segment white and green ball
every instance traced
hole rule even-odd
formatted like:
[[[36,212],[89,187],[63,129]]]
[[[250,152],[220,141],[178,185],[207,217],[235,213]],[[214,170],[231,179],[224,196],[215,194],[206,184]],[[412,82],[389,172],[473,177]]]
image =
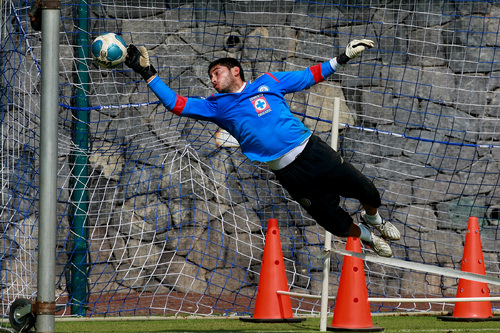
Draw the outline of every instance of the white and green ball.
[[[106,68],[113,68],[124,62],[126,57],[127,51],[127,46],[123,39],[118,35],[114,33],[108,33],[99,36],[94,40],[91,46],[91,51],[93,58],[101,67]]]

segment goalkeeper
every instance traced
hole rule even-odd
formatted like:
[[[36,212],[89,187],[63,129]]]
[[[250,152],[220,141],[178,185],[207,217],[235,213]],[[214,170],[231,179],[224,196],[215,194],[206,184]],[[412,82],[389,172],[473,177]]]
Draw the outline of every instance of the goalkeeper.
[[[395,226],[381,218],[377,210],[381,204],[380,195],[372,182],[346,161],[337,152],[315,135],[297,118],[293,116],[285,100],[284,95],[302,90],[320,82],[335,72],[338,66],[344,64],[368,48],[373,47],[374,43],[366,39],[351,41],[346,48],[345,52],[325,63],[320,63],[300,71],[266,73],[253,81],[245,81],[243,70],[238,60],[231,58],[223,58],[216,60],[209,65],[208,74],[217,93],[205,99],[183,97],[175,93],[158,77],[155,69],[150,63],[146,48],[129,45],[125,64],[142,76],[152,90],[169,111],[177,115],[202,120],[211,121],[227,131],[238,140],[243,153],[252,161],[266,162],[282,185],[320,225],[333,234],[340,237],[358,237],[380,256],[392,257],[392,249],[384,239],[397,240],[401,237]],[[340,207],[340,196],[359,200],[362,207],[361,216],[362,223],[356,224],[348,213]],[[369,226],[375,227],[383,237],[377,236]]]

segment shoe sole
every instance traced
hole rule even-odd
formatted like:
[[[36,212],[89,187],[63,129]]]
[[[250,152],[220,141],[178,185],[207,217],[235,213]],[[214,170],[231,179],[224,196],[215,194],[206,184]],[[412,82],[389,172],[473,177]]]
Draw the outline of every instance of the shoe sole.
[[[398,229],[391,223],[387,221],[383,220],[385,222],[380,225],[373,225],[366,221],[364,217],[364,209],[361,214],[361,219],[364,224],[372,227],[379,231],[383,238],[387,240],[392,240],[396,241],[400,239],[401,235]],[[382,225],[389,226],[389,228],[396,230],[397,234],[397,236],[392,236],[389,234],[384,234],[381,227]]]
[[[369,243],[365,242],[365,244],[371,248],[376,254],[382,257],[388,257],[388,258],[393,256],[393,252],[390,246],[384,239],[373,234],[373,231],[372,233],[372,241]],[[385,243],[385,246],[383,247],[387,247],[386,252],[382,252],[385,250],[381,249],[380,248],[377,252],[375,245],[373,244],[375,243],[374,239],[377,238],[381,241]]]
[[[372,225],[374,228],[378,230],[385,239],[397,241],[398,240],[401,238],[401,234],[400,233],[393,224],[387,221],[386,222],[382,224],[385,227],[389,226],[389,228],[396,230],[397,234],[397,236],[393,236],[390,234],[385,234],[379,226]]]

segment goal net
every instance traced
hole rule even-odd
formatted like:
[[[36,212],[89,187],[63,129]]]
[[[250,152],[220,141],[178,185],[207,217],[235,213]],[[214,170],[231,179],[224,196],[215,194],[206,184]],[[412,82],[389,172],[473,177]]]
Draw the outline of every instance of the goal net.
[[[326,142],[330,142],[334,98],[341,98],[339,152],[373,181],[382,195],[381,215],[401,230],[402,240],[391,243],[396,258],[459,270],[469,216],[479,217],[486,274],[499,275],[500,159],[500,2],[491,1],[389,1],[367,0],[330,2],[306,1],[215,1],[211,0],[63,1],[61,6],[60,47],[56,273],[58,315],[118,316],[131,315],[249,315],[253,313],[268,219],[277,218],[290,291],[320,295],[323,263],[318,256],[324,248],[324,230],[282,188],[266,164],[251,163],[232,142],[211,123],[183,118],[169,113],[138,75],[122,64],[113,70],[99,68],[89,57],[89,46],[94,37],[107,32],[119,33],[127,43],[146,46],[161,79],[182,96],[205,97],[214,93],[206,72],[209,62],[226,55],[241,60],[247,79],[254,79],[265,72],[299,70],[339,55],[351,39],[373,39],[376,46],[340,69],[326,81],[302,92],[286,95],[293,113]],[[39,204],[41,33],[31,28],[29,13],[32,1],[6,0],[0,2],[0,82],[1,152],[0,291],[3,317],[8,315],[10,304],[17,298],[35,298],[37,282]],[[372,263],[364,263],[370,297],[455,297],[458,279]],[[448,311],[453,304],[372,303],[373,311]],[[318,314],[320,301],[293,297],[293,309],[296,314]],[[336,295],[343,257],[332,255],[329,294]],[[341,205],[359,221],[359,203],[344,198]],[[343,248],[345,239],[335,237],[333,246]],[[489,286],[492,297],[500,293],[499,287]]]

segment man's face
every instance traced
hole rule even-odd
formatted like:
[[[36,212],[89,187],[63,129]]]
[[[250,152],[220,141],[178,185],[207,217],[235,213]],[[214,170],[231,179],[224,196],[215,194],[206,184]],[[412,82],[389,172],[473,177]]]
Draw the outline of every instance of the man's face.
[[[213,88],[219,93],[228,93],[235,92],[240,88],[237,85],[237,79],[239,71],[239,67],[234,67],[230,69],[224,66],[220,65],[216,65],[211,69],[209,74],[212,85],[213,83]]]

